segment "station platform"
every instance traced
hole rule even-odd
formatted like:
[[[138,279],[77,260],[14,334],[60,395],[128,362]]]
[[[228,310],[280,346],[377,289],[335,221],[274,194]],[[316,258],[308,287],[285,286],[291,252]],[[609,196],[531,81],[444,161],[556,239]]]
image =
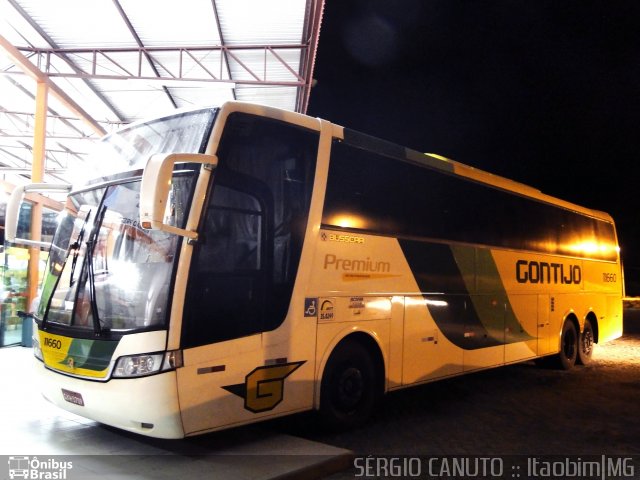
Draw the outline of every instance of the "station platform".
[[[16,346],[0,349],[0,378],[4,384],[0,398],[0,478],[9,478],[9,469],[31,461],[31,466],[47,469],[70,466],[65,473],[65,480],[106,479],[148,479],[211,478],[226,480],[273,479],[312,479],[323,478],[351,466],[352,452],[327,445],[272,431],[260,424],[232,429],[180,440],[164,440],[145,437],[105,426],[62,410],[44,400],[33,381],[32,348]]]

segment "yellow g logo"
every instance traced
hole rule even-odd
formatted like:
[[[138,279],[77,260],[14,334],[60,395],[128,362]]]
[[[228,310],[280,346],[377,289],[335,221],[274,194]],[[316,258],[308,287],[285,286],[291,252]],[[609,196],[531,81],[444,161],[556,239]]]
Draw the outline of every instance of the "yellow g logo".
[[[232,385],[223,387],[226,390],[245,399],[245,409],[254,413],[258,413],[271,410],[281,403],[284,397],[284,380],[296,370],[297,370],[305,361],[284,364],[258,367],[248,374],[245,378],[245,384]]]

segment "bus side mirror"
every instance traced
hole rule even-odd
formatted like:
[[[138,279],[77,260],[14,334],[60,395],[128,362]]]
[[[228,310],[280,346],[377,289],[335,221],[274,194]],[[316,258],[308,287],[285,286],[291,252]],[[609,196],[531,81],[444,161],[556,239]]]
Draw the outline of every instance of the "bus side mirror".
[[[193,239],[197,238],[197,233],[166,224],[164,219],[168,204],[169,190],[172,182],[173,170],[176,163],[198,163],[213,166],[217,166],[218,158],[214,155],[176,153],[172,154],[157,154],[150,157],[144,169],[141,183],[140,204],[140,216],[141,226],[145,229],[154,229],[161,230]]]
[[[5,240],[13,243],[48,248],[48,243],[19,238],[17,238],[17,234],[20,210],[24,199],[25,193],[30,192],[38,193],[57,192],[61,192],[68,193],[71,189],[71,185],[67,184],[58,184],[35,183],[31,184],[23,185],[14,188],[7,204],[5,220]]]

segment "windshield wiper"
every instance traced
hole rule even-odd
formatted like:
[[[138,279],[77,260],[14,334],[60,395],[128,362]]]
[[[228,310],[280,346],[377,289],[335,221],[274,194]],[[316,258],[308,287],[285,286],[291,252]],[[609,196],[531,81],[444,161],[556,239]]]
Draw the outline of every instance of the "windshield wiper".
[[[46,307],[41,320],[41,328],[44,329],[47,323],[47,319],[49,315],[52,300],[54,295],[53,294],[57,289],[69,257],[72,251],[74,252],[74,257],[72,261],[72,265],[70,275],[70,287],[74,285],[73,277],[82,240],[84,236],[85,228],[90,218],[92,210],[89,210],[84,220],[76,241],[70,244],[65,255],[64,259],[61,264],[54,284],[48,299]],[[53,239],[52,241],[52,247],[53,245]]]
[[[92,231],[86,243],[87,247],[85,258],[86,266],[86,272],[89,283],[89,297],[95,335],[99,337],[102,333],[102,328],[99,317],[96,299],[95,285],[94,260],[93,258],[96,244],[97,237],[101,228],[104,217],[107,210],[107,206],[103,205],[98,214]]]
[[[68,257],[71,251],[73,251],[74,255],[71,268],[69,286],[73,286],[74,282],[74,274],[80,249],[81,244],[84,237],[85,228],[90,218],[91,214],[91,210],[89,210],[82,225],[81,229],[75,242],[70,245],[65,260],[65,264]]]

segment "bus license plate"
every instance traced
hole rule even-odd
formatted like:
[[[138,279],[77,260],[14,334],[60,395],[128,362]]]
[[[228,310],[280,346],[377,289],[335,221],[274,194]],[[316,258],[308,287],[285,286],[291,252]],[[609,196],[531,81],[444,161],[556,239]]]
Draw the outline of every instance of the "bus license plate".
[[[76,392],[71,391],[64,389],[62,389],[62,394],[64,399],[68,402],[76,405],[83,406],[84,406],[84,402],[81,394]]]

